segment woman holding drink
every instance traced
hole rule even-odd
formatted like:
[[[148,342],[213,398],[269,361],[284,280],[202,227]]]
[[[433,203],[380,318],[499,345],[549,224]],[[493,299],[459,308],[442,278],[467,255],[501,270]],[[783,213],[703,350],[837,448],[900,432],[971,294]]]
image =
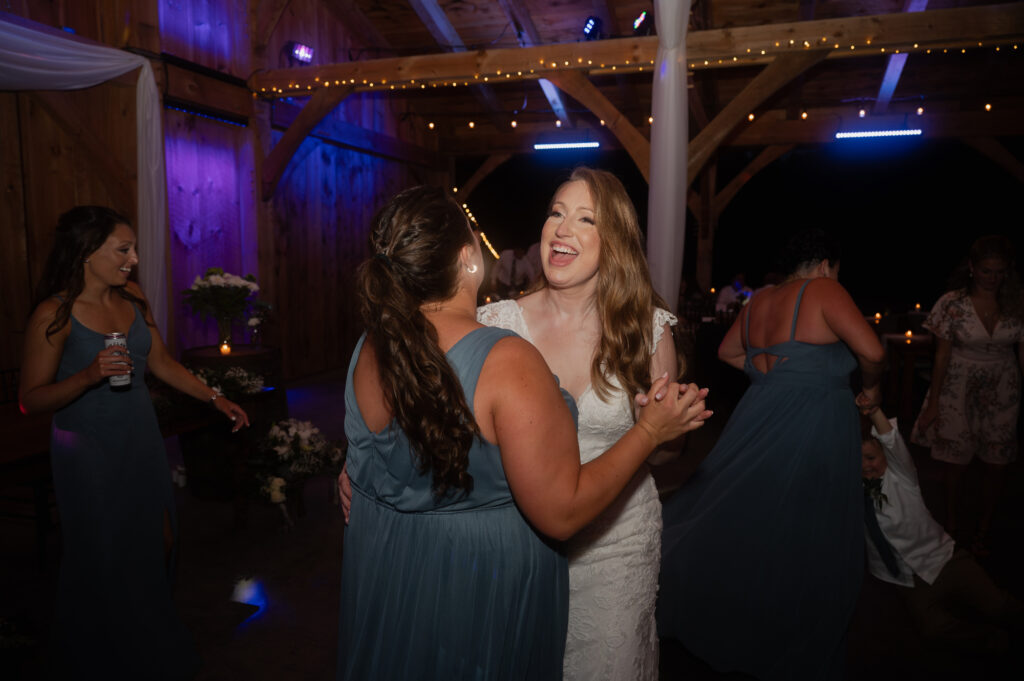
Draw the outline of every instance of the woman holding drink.
[[[200,664],[189,635],[175,611],[171,595],[171,569],[176,532],[173,498],[163,440],[143,377],[147,364],[154,374],[169,385],[211,405],[231,420],[234,432],[249,423],[244,410],[204,384],[170,356],[153,321],[141,289],[128,278],[138,259],[134,232],[124,217],[105,207],[78,206],[62,215],[38,290],[37,305],[27,324],[19,397],[23,413],[54,411],[50,453],[56,494],[64,542],[53,631],[52,677],[56,678],[153,679],[190,679]]]

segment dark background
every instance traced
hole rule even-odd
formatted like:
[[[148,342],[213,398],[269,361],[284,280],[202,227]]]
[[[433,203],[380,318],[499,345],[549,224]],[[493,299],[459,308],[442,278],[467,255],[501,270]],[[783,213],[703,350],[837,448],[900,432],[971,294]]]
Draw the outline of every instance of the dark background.
[[[1019,251],[1024,245],[1021,183],[991,160],[959,142],[912,139],[842,140],[829,144],[795,149],[756,174],[740,191],[720,216],[714,251],[713,286],[722,286],[739,270],[754,287],[773,266],[773,254],[791,231],[813,225],[839,233],[844,248],[840,278],[866,314],[903,311],[919,302],[926,310],[945,290],[950,273],[964,258],[974,238],[997,232],[1009,236]],[[615,172],[621,178],[637,208],[642,228],[646,226],[648,185],[624,151],[577,150],[516,156],[491,173],[472,194],[468,205],[498,251],[537,240],[550,196],[576,165],[585,164]],[[759,151],[726,148],[719,157],[718,188],[724,187]],[[694,277],[696,252],[695,223],[690,216],[683,277]],[[468,178],[482,159],[472,159],[458,169],[459,178]],[[1024,145],[1018,140],[1000,140],[1019,159]]]

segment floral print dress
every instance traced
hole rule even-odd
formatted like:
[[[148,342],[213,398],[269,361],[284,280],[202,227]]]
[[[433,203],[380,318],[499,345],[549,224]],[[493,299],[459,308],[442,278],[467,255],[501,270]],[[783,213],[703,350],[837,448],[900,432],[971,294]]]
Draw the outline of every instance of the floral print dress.
[[[934,459],[956,464],[967,464],[975,455],[987,463],[1004,464],[1015,460],[1017,452],[1017,425],[1021,388],[1021,372],[1014,350],[1015,344],[1024,340],[1024,324],[1019,318],[1000,316],[991,335],[986,330],[966,290],[949,291],[936,302],[924,325],[938,337],[950,341],[952,346],[948,369],[938,397],[939,409],[936,421],[925,431],[915,422],[911,437],[912,442],[931,447]],[[924,408],[935,398],[929,389]]]

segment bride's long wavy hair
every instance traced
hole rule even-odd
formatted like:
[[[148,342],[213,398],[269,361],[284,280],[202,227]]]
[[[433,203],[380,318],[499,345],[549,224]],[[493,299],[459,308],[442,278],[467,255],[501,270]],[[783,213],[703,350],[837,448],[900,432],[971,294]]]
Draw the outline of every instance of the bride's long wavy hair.
[[[609,172],[582,166],[575,169],[568,180],[556,190],[555,195],[569,182],[584,181],[594,203],[594,219],[600,240],[596,305],[601,323],[601,335],[591,366],[591,385],[601,399],[608,399],[613,389],[607,376],[614,375],[626,393],[646,392],[650,386],[651,353],[654,345],[652,321],[655,307],[669,308],[652,287],[643,241],[635,208],[620,180]],[[682,359],[676,352],[680,376],[684,373]]]
[[[439,188],[422,186],[404,190],[388,202],[375,216],[370,235],[371,257],[358,269],[357,284],[368,341],[374,349],[384,397],[397,422],[411,444],[421,474],[432,473],[432,490],[438,498],[457,490],[471,492],[474,482],[468,471],[468,452],[479,430],[458,378],[438,344],[437,330],[421,311],[421,305],[451,299],[459,288],[459,251],[474,239],[462,209]]]

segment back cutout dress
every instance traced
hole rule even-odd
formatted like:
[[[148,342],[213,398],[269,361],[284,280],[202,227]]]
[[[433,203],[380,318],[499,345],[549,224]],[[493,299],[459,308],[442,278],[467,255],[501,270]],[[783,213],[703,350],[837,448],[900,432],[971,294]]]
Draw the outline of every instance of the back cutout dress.
[[[810,344],[794,339],[800,304],[809,280],[802,285],[795,304],[789,341],[754,349],[749,344],[750,307],[758,305],[756,295],[747,307],[744,370],[752,381],[717,443],[686,485],[665,503],[661,587],[658,606],[659,634],[680,640],[689,651],[720,671],[740,671],[762,679],[842,679],[845,656],[845,633],[856,602],[863,576],[863,515],[858,414],[847,378],[858,363],[844,343]],[[758,370],[751,360],[760,353],[778,357],[768,373]]]
[[[164,443],[144,378],[147,358],[151,347],[151,332],[138,308],[126,339],[134,367],[130,388],[114,390],[105,379],[54,413],[51,438],[51,459],[62,532],[62,548],[53,636],[52,678],[64,679],[188,679],[198,670],[199,660],[190,636],[175,611],[171,589],[170,561],[165,558],[163,534],[166,513],[176,534],[173,494]],[[104,335],[86,327],[72,316],[56,380],[61,381],[87,367],[104,346]]]
[[[497,446],[477,437],[469,453],[469,471],[474,481],[472,493],[436,499],[431,489],[432,476],[419,474],[409,440],[394,422],[377,434],[369,430],[361,416],[353,387],[352,374],[366,337],[362,337],[352,355],[345,395],[345,430],[349,443],[347,467],[353,490],[350,523],[345,531],[337,679],[414,680],[561,680],[567,621],[568,579],[566,558],[531,528],[513,501]],[[459,378],[468,404],[472,407],[479,373],[493,345],[513,332],[485,327],[472,330],[448,351],[447,358]]]

